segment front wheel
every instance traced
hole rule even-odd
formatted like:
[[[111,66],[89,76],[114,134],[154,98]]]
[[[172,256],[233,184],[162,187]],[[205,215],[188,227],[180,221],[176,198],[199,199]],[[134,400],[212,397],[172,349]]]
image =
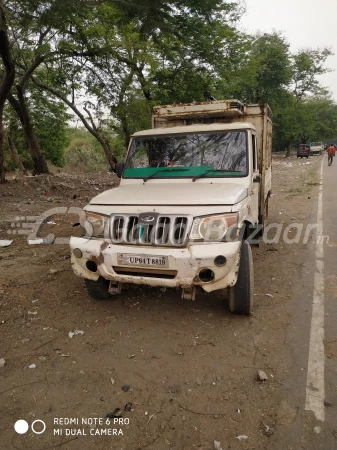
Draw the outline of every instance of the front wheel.
[[[248,315],[252,314],[253,306],[254,284],[253,262],[252,251],[248,241],[243,241],[241,247],[240,261],[237,281],[236,285],[229,288],[229,310],[235,314]]]

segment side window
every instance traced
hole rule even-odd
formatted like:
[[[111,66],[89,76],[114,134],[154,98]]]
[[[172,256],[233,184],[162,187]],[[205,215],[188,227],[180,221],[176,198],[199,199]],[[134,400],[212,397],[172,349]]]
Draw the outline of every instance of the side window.
[[[252,136],[252,141],[253,159],[253,170],[254,172],[258,169],[257,154],[256,137],[253,133]]]

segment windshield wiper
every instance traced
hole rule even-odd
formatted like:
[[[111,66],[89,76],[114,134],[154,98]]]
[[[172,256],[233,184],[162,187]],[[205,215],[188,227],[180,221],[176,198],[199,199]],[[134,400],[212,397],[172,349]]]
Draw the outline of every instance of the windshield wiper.
[[[150,179],[155,177],[158,173],[164,172],[177,171],[187,171],[190,169],[186,168],[176,167],[172,166],[174,167],[167,167],[156,171],[150,175],[146,177],[143,178],[144,183],[145,182]]]
[[[232,172],[238,172],[238,171],[222,169],[208,169],[203,173],[199,175],[194,177],[192,180],[194,183],[197,179],[205,177],[208,173],[215,172],[221,172],[225,173]]]

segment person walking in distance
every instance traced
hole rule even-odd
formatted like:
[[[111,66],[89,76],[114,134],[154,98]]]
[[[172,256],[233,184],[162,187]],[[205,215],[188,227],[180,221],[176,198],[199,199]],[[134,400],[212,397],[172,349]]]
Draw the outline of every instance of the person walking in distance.
[[[332,144],[328,147],[327,152],[328,150],[328,165],[331,165],[336,152],[335,146]]]

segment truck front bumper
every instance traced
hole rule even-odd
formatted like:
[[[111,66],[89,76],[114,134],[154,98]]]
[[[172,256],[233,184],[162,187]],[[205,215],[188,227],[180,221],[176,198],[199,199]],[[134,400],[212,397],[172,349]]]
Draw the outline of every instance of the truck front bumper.
[[[241,242],[196,244],[190,245],[186,248],[167,248],[159,247],[114,245],[103,240],[72,237],[70,241],[71,255],[71,263],[75,274],[86,279],[97,280],[100,276],[115,283],[128,283],[153,286],[190,288],[194,286],[201,286],[207,292],[226,288],[235,284],[237,279],[240,257]],[[118,264],[118,254],[148,255],[152,257],[167,257],[168,267],[164,268],[153,268]],[[220,255],[226,258],[225,262],[222,266],[216,265],[215,258]]]

